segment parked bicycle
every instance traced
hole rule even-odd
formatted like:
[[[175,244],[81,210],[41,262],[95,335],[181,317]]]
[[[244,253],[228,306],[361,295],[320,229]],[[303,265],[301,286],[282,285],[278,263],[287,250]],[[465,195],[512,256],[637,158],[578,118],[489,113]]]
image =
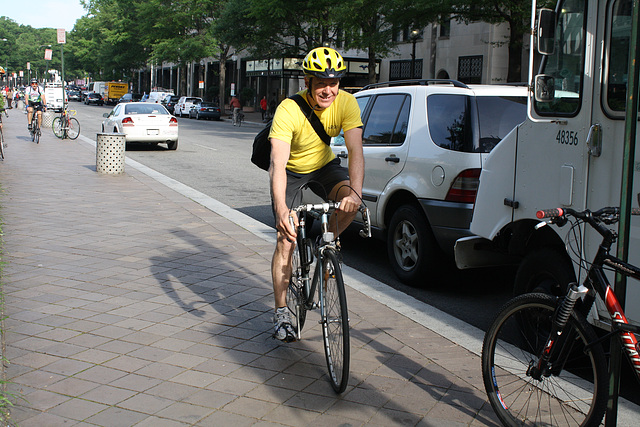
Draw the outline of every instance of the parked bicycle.
[[[550,223],[562,226],[570,222],[571,227],[567,236],[567,246],[578,259],[581,273],[587,272],[581,285],[572,282],[565,297],[555,297],[541,293],[524,294],[509,301],[501,310],[485,335],[482,352],[482,370],[485,388],[493,409],[505,425],[598,425],[603,418],[608,397],[608,369],[602,342],[615,336],[620,338],[640,382],[640,359],[638,341],[634,334],[640,333],[640,327],[629,323],[605,274],[605,270],[612,271],[640,280],[640,269],[610,254],[610,250],[618,234],[606,227],[619,221],[620,208],[608,207],[594,212],[587,210],[579,212],[569,208],[538,211],[537,218],[546,220],[540,226]],[[611,330],[600,339],[585,318],[599,295],[611,316]],[[602,242],[590,265],[583,255],[583,226],[585,222],[602,236]],[[633,209],[631,214],[640,215],[640,209]]]
[[[341,266],[340,243],[329,230],[329,215],[339,207],[339,202],[327,202],[319,204],[305,204],[292,209],[298,217],[297,237],[292,259],[292,273],[287,293],[287,305],[294,318],[294,326],[299,340],[306,320],[307,311],[319,307],[326,361],[332,386],[337,393],[342,393],[346,388],[348,381],[350,358],[350,344],[347,303]],[[307,234],[306,228],[308,217],[321,220],[321,234],[313,245]],[[363,217],[364,229],[359,232],[362,237],[371,237],[371,231],[368,209],[363,204],[359,209]],[[315,257],[316,262],[313,278],[309,276]],[[316,290],[318,295],[317,302],[315,298]]]
[[[7,114],[6,109],[2,108],[1,110],[0,108],[0,160],[4,160],[4,152],[5,144],[4,140],[3,131],[2,112],[3,113],[8,117],[8,112]]]
[[[80,125],[78,120],[70,115],[76,115],[76,110],[69,110],[67,105],[65,105],[60,115],[54,118],[52,125],[54,135],[61,139],[69,138],[74,141],[80,135]]]

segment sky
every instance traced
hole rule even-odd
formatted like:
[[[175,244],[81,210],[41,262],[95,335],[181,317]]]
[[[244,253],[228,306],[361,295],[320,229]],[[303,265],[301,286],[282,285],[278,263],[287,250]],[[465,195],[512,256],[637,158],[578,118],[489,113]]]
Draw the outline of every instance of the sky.
[[[0,16],[6,16],[19,24],[25,25],[29,25],[35,28],[43,28],[47,27],[56,29],[63,28],[68,32],[72,30],[75,24],[75,21],[86,14],[86,12],[81,5],[79,0],[28,0],[24,1],[16,0],[2,0],[0,8]]]

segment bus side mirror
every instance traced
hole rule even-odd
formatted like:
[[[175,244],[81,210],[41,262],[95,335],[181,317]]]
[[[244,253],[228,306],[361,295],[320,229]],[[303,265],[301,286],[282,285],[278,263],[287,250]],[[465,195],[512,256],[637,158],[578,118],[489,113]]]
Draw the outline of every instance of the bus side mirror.
[[[554,100],[555,94],[555,81],[553,76],[542,74],[535,76],[535,85],[534,89],[535,99],[538,102],[550,102]]]
[[[539,12],[537,34],[537,46],[539,54],[547,55],[551,55],[554,53],[555,41],[556,15],[554,11],[550,9],[541,9]]]

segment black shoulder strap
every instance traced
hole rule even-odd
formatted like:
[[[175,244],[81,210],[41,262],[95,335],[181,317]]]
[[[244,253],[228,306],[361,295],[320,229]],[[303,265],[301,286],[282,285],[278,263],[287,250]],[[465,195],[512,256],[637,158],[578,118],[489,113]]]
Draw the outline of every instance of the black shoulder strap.
[[[297,103],[305,116],[309,121],[312,126],[320,138],[325,144],[330,145],[331,138],[326,132],[320,120],[306,101],[298,93],[290,97],[292,99]]]

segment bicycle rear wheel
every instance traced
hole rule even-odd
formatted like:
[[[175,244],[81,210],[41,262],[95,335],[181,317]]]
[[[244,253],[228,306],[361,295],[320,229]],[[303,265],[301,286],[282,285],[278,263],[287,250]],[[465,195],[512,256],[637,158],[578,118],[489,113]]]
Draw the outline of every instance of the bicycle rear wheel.
[[[68,124],[67,134],[70,139],[73,140],[77,139],[80,133],[80,125],[78,120],[74,118],[70,118]]]
[[[336,252],[331,248],[325,248],[322,257],[322,271],[323,277],[321,293],[321,317],[326,361],[332,386],[337,393],[342,393],[346,388],[348,382],[350,359],[350,344],[347,302],[342,273]]]
[[[297,244],[292,255],[292,271],[286,296],[287,306],[292,314],[296,324],[292,325],[297,332],[301,331],[304,326],[306,318],[306,297],[304,289],[304,281],[305,273],[302,267],[300,252],[300,248]]]
[[[56,137],[62,139],[64,135],[63,122],[59,116],[54,118],[52,125],[53,132]]]
[[[551,373],[536,380],[529,373],[531,367],[537,363],[544,347],[548,340],[554,313],[557,307],[557,298],[544,294],[525,294],[511,300],[502,309],[485,335],[482,352],[482,372],[486,391],[493,409],[504,425],[513,426],[553,425],[558,426],[584,426],[599,425],[606,409],[607,391],[607,368],[604,352],[592,328],[581,314],[573,311],[560,339],[566,339],[563,349],[567,351],[560,360],[551,360]]]

